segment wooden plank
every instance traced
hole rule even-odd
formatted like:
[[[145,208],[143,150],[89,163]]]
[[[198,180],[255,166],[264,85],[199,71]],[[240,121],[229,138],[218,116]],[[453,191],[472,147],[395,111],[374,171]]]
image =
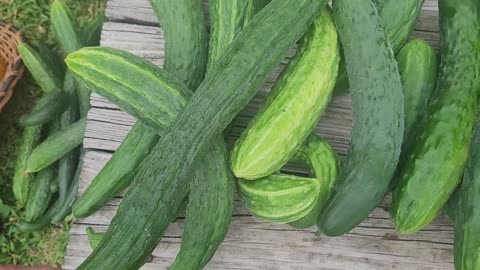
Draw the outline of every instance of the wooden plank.
[[[333,238],[315,235],[314,229],[298,230],[285,225],[275,225],[263,222],[251,217],[238,198],[235,202],[234,218],[227,237],[207,269],[378,269],[453,269],[452,245],[453,241],[452,227],[444,217],[440,217],[431,225],[419,233],[411,235],[397,235],[388,215],[389,197],[357,228],[343,237]],[[148,4],[148,0],[109,0],[107,12],[110,22],[105,25],[101,45],[127,50],[160,66],[163,66],[163,34],[158,22]],[[84,145],[90,149],[86,154],[79,192],[83,193],[130,129],[135,119],[98,95],[93,95],[91,100],[92,108],[89,113]],[[91,253],[85,231],[86,226],[93,226],[95,230],[101,232],[105,231],[115,214],[122,197],[119,195],[98,212],[88,218],[76,221],[72,227],[71,234],[63,269],[75,269]],[[352,121],[351,99],[348,93],[334,98],[325,114],[314,131],[329,141],[337,152],[342,155],[348,151]],[[142,269],[166,269],[174,259],[180,246],[184,220],[181,215],[169,228],[164,238]],[[437,48],[439,44],[438,27],[438,8],[436,0],[426,0],[412,38],[423,38]],[[296,50],[292,49],[283,62],[272,74],[267,84],[240,114],[235,122],[233,134],[229,140],[230,144],[236,139],[262,105],[264,99],[276,77]],[[305,172],[301,166],[293,164],[284,168],[289,172]]]

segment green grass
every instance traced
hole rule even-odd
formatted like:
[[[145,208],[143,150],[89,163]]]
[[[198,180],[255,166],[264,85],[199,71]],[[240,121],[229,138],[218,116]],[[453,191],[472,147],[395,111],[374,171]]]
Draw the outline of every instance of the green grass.
[[[50,226],[39,232],[26,234],[19,232],[16,226],[18,216],[13,210],[10,217],[2,223],[0,219],[0,264],[43,265],[60,266],[63,262],[70,224],[67,220],[63,225]],[[11,100],[0,114],[0,201],[8,205],[16,205],[11,189],[14,166],[15,165],[17,141],[23,131],[17,124],[18,117],[27,112],[41,92],[39,88],[33,81],[28,72],[17,86]],[[50,29],[49,16],[50,3],[54,0],[0,0],[0,21],[11,23],[23,32],[26,39],[32,46],[45,45],[51,45],[56,46],[54,35]],[[72,9],[80,22],[85,23],[104,11],[106,0],[64,0]]]

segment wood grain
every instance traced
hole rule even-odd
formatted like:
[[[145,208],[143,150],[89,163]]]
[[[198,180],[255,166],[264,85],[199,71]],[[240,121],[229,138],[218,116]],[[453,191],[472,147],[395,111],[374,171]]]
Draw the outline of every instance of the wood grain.
[[[389,197],[357,228],[343,237],[331,238],[315,235],[314,229],[298,230],[285,225],[272,225],[251,217],[238,198],[235,202],[235,211],[233,221],[227,238],[206,269],[353,269],[357,270],[386,269],[424,270],[445,269],[453,269],[452,245],[453,241],[452,227],[444,217],[440,217],[431,225],[419,233],[411,235],[397,235],[388,216]],[[163,50],[163,33],[155,16],[149,7],[148,0],[109,0],[107,14],[109,21],[104,27],[101,45],[127,50],[162,67],[164,57]],[[119,110],[117,106],[94,94],[91,99],[92,108],[89,113],[84,145],[90,150],[86,153],[79,191],[82,194],[119,145],[134,123],[134,118]],[[328,140],[339,155],[344,155],[348,151],[352,121],[351,100],[349,93],[334,98],[315,130],[316,133]],[[84,220],[76,220],[73,226],[63,269],[75,269],[91,252],[85,230],[89,225],[99,232],[105,231],[115,214],[122,197],[121,194],[98,212]],[[180,216],[169,228],[164,238],[142,269],[166,269],[174,259],[180,245],[184,218]],[[438,8],[436,0],[426,0],[421,15],[412,37],[425,39],[435,47],[439,48],[438,21]],[[262,105],[264,99],[276,77],[295,52],[294,47],[279,67],[273,72],[269,81],[247,107],[242,111],[234,124],[234,129],[229,140],[230,144],[236,139]],[[292,164],[285,167],[285,171],[298,173],[305,172],[301,165]]]

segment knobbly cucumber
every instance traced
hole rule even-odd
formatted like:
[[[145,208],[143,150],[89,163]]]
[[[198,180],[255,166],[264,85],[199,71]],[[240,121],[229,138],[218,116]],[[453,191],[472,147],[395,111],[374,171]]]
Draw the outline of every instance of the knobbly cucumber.
[[[251,180],[265,177],[281,169],[293,156],[312,131],[330,101],[338,69],[339,59],[339,49],[337,32],[329,9],[325,9],[317,18],[309,30],[301,41],[297,54],[282,73],[268,96],[265,104],[236,142],[232,152],[231,159],[232,169],[236,177]]]
[[[353,229],[371,213],[389,190],[389,185],[399,160],[404,132],[404,102],[400,77],[391,46],[384,31],[375,5],[371,0],[363,1],[337,0],[334,4],[334,17],[341,41],[344,46],[348,74],[352,84],[353,120],[351,147],[341,169],[339,178],[331,196],[319,217],[318,224],[320,232],[329,236],[341,235]]]
[[[439,5],[440,9],[441,53],[440,73],[436,89],[429,104],[427,115],[424,121],[416,127],[419,129],[414,139],[415,143],[399,171],[399,181],[393,193],[391,215],[398,231],[402,233],[410,233],[418,231],[430,223],[437,215],[459,184],[466,161],[476,119],[479,111],[480,83],[480,50],[477,44],[480,44],[480,2],[471,0],[465,1],[440,0]]]
[[[197,156],[231,121],[249,101],[274,67],[279,63],[288,49],[303,33],[327,1],[298,0],[294,1],[275,0],[257,14],[232,43],[211,72],[195,93],[139,168],[135,182],[120,205],[119,210],[104,238],[92,255],[77,269],[81,270],[90,269],[138,269],[160,240],[169,222],[174,216],[183,199],[180,195],[188,191],[191,170],[198,161]]]
[[[57,173],[55,168],[51,167],[41,171],[37,174],[34,181],[33,180],[29,192],[28,198],[23,215],[24,220],[29,222],[34,220],[40,217],[47,209],[49,205],[52,194],[50,187],[52,181],[54,181]]]

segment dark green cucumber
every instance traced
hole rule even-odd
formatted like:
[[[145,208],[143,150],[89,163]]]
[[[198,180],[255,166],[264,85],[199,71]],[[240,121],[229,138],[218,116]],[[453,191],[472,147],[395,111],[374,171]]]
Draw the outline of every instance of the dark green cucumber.
[[[337,32],[329,9],[325,9],[316,19],[301,41],[296,55],[280,75],[266,100],[265,104],[236,142],[231,155],[231,166],[236,177],[249,180],[259,179],[280,170],[295,154],[313,130],[317,123],[319,118],[326,108],[331,98],[334,84],[338,70],[339,59],[339,48]]]
[[[34,49],[25,43],[20,43],[18,50],[23,62],[30,72],[32,76],[37,83],[44,92],[50,92],[56,89],[60,89],[62,86],[63,74],[55,73],[56,68],[50,63],[49,59],[46,59],[41,55]]]
[[[417,128],[416,127],[424,115],[430,98],[435,88],[438,75],[438,58],[436,52],[429,44],[422,40],[417,39],[409,42],[401,49],[397,56],[398,65],[404,91],[405,105],[405,132],[404,145],[408,142]]]
[[[86,118],[82,118],[82,119],[66,127],[54,134],[50,136],[33,150],[28,160],[27,171],[30,173],[39,171],[49,166],[80,145],[83,140],[86,123]]]
[[[412,147],[399,171],[398,184],[393,193],[393,199],[391,213],[394,223],[399,232],[404,233],[416,232],[430,223],[437,215],[459,184],[466,161],[477,115],[479,110],[480,84],[480,50],[478,44],[480,44],[480,2],[472,0],[460,1],[440,0],[441,61],[440,72],[437,87],[432,96],[425,119],[417,128],[419,129],[414,139],[415,143]]]
[[[57,89],[45,94],[42,98],[40,98],[37,102],[33,108],[31,113],[27,115],[23,115],[19,120],[20,125],[25,126],[32,126],[44,124],[50,121],[63,112],[67,108],[68,104],[69,95],[60,89]]]
[[[158,18],[163,29],[166,43],[165,46],[165,57],[164,69],[173,74],[190,89],[196,89],[199,84],[203,81],[205,74],[208,57],[208,35],[205,23],[202,0],[178,0],[174,1],[168,0],[149,0],[154,11]],[[195,56],[194,60],[189,57]]]
[[[54,181],[57,173],[56,169],[52,167],[46,169],[41,171],[36,175],[35,179],[32,183],[29,192],[29,194],[25,209],[22,215],[23,219],[28,222],[32,221],[40,217],[47,209],[49,205],[52,194],[50,187],[52,181]]]
[[[258,89],[266,80],[270,72],[281,60],[291,45],[302,35],[322,8],[326,5],[326,1],[300,0],[275,0],[255,16],[228,48],[210,74],[200,86],[152,151],[140,166],[137,174],[135,184],[130,188],[120,206],[118,212],[101,243],[78,269],[138,269],[160,241],[170,221],[174,216],[183,199],[180,195],[188,192],[191,170],[200,160],[196,158],[213,138],[218,135],[253,97]]]
[[[421,10],[424,0],[405,0],[401,1],[395,0],[374,0],[384,29],[393,49],[394,53],[397,53],[403,46],[410,36]],[[339,74],[335,88],[336,93],[348,89],[349,85],[346,67],[345,66],[345,59],[342,58],[339,71]]]
[[[395,171],[400,155],[404,129],[404,107],[402,87],[397,65],[389,42],[381,25],[381,20],[378,15],[376,7],[372,0],[361,1],[337,0],[334,4],[334,17],[344,49],[348,73],[353,86],[352,90],[353,122],[351,145],[349,152],[342,166],[339,179],[327,204],[319,217],[318,225],[321,233],[331,236],[342,235],[355,227],[371,213],[389,190],[390,181]]]
[[[83,47],[83,42],[81,32],[77,21],[67,5],[59,0],[55,0],[51,5],[50,14],[50,20],[59,43],[66,54],[73,52]]]
[[[29,190],[30,185],[32,180],[32,175],[26,173],[27,167],[27,162],[30,155],[33,150],[40,141],[41,138],[42,128],[41,126],[35,126],[31,127],[28,127],[24,130],[18,147],[17,154],[14,177],[13,178],[13,193],[19,207],[23,207],[27,201]]]

